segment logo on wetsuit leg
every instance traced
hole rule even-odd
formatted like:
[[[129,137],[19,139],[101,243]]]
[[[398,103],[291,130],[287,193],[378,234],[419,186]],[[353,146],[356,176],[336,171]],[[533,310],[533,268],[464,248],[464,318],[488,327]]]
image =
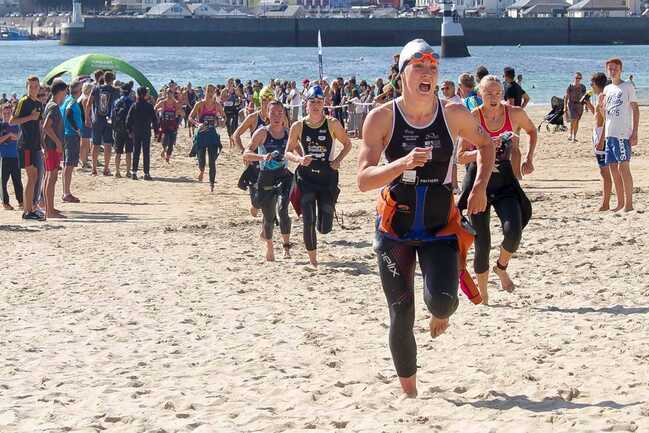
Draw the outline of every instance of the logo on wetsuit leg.
[[[390,273],[392,273],[393,277],[397,277],[400,276],[397,269],[397,265],[387,253],[383,252],[381,255],[381,258],[386,265],[386,266]]]

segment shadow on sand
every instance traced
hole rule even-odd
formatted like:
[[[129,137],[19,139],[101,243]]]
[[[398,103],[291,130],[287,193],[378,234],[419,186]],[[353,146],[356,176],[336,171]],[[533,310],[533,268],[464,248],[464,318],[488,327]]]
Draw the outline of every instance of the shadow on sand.
[[[552,306],[541,308],[534,308],[534,310],[541,312],[549,312],[581,314],[602,313],[614,315],[622,315],[645,314],[649,314],[649,307],[625,307],[620,305],[616,305],[611,307],[594,308],[590,307],[570,308],[561,308]]]
[[[490,395],[496,398],[489,400],[465,401],[450,399],[445,400],[459,407],[467,405],[477,408],[482,408],[498,410],[507,410],[517,408],[534,412],[549,412],[561,409],[580,409],[597,407],[602,408],[617,409],[621,409],[642,404],[642,402],[623,404],[608,400],[595,403],[581,403],[566,401],[558,397],[554,398],[545,398],[540,401],[531,400],[527,395],[517,395],[511,396],[505,393],[491,391]]]

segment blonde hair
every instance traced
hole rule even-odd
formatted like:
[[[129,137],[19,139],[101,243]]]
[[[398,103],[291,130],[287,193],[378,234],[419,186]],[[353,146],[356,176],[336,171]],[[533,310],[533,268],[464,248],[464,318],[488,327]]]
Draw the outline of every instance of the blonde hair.
[[[93,87],[92,83],[88,82],[84,82],[82,86],[82,94],[86,95],[87,96],[90,94],[93,88]]]
[[[493,82],[495,82],[499,84],[499,85],[503,85],[501,81],[497,76],[493,75],[485,75],[480,81],[479,85],[480,89],[484,89],[487,86]]]

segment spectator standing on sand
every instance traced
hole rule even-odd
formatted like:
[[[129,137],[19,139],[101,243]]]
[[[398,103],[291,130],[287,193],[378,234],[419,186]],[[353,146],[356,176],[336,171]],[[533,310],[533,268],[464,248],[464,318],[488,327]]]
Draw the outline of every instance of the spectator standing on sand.
[[[584,84],[582,84],[582,76],[581,72],[575,72],[574,80],[568,87],[564,99],[564,112],[567,120],[570,124],[570,135],[568,139],[570,141],[577,141],[576,135],[577,135],[580,120],[583,114],[584,107],[583,100],[587,90]]]
[[[632,84],[621,79],[622,67],[622,61],[618,58],[613,58],[606,61],[606,71],[612,82],[604,88],[605,108],[605,162],[610,168],[618,202],[616,208],[612,211],[618,211],[624,208],[625,213],[633,210],[632,196],[633,192],[633,181],[630,169],[630,163],[632,151],[632,147],[637,145],[638,139],[639,111],[635,90]]]

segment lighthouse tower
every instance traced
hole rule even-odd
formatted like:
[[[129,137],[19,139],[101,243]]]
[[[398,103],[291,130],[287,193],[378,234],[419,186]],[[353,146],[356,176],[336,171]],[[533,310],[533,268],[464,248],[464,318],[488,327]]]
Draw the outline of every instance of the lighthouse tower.
[[[464,33],[457,14],[453,9],[453,5],[452,0],[441,0],[443,19],[441,30],[441,57],[469,57],[470,55],[465,40]]]
[[[83,27],[83,19],[81,5],[81,1],[79,0],[73,0],[73,6],[72,15],[70,23],[69,23],[71,27]]]

